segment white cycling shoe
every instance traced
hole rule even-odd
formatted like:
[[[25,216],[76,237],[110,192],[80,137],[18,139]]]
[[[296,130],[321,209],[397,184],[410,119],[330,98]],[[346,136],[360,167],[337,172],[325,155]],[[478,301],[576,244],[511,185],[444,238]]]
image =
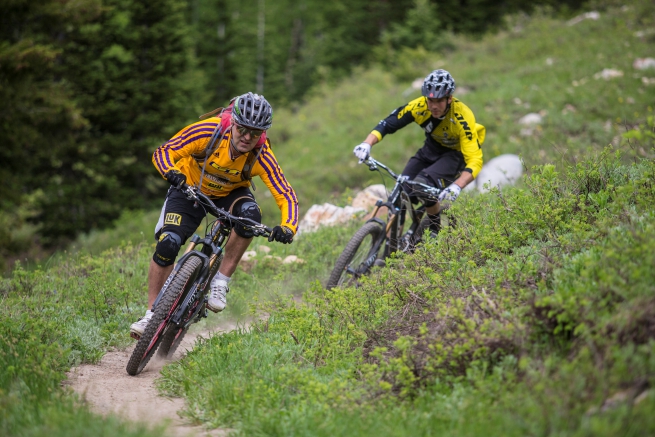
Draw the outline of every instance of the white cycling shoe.
[[[130,335],[134,338],[140,338],[143,334],[150,320],[154,314],[151,310],[147,310],[145,316],[141,318],[130,326]]]
[[[226,306],[226,295],[229,291],[228,282],[214,278],[211,283],[209,296],[207,304],[207,308],[215,313],[220,312],[224,310]]]

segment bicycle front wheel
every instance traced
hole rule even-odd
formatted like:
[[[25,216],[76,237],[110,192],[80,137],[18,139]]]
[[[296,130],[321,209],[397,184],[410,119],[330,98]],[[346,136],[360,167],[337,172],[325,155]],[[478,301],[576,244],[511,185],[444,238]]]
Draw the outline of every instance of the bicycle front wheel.
[[[163,335],[171,315],[182,301],[183,298],[191,287],[198,276],[202,268],[202,260],[196,256],[192,256],[187,258],[177,271],[171,280],[161,299],[155,308],[154,313],[143,334],[138,341],[126,367],[127,373],[133,376],[141,372],[159,346],[164,336]]]
[[[373,264],[382,245],[383,226],[377,222],[368,222],[363,227],[358,230],[348,243],[342,253],[337,260],[326,285],[327,290],[343,285],[347,286],[356,284],[358,278],[370,272],[370,268]]]
[[[186,328],[170,326],[166,329],[157,352],[157,358],[170,360],[178,348],[189,329],[188,323],[193,316],[196,319],[190,322],[193,323],[199,321],[202,316],[196,311],[198,305],[204,305],[204,293],[195,301],[190,304],[186,315],[182,318],[182,323]],[[215,262],[211,266],[208,284],[217,272],[223,259],[223,253],[221,253]],[[201,307],[201,314],[206,313]]]

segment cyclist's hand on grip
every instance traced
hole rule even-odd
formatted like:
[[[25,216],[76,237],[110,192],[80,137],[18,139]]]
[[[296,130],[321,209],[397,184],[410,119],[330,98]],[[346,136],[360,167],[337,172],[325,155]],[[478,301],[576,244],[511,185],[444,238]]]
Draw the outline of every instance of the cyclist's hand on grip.
[[[450,185],[439,194],[439,201],[441,202],[445,201],[454,202],[458,197],[462,189],[454,183]]]
[[[370,155],[371,145],[365,142],[362,142],[362,143],[358,145],[354,148],[353,152],[358,159],[359,159],[359,163],[361,163],[367,159]]]
[[[177,170],[169,170],[171,171],[167,172],[164,176],[168,182],[172,185],[176,187],[180,187],[183,183],[186,183],[187,178],[184,174]]]
[[[292,242],[294,236],[292,230],[284,226],[275,226],[269,236],[268,240],[269,242],[274,241],[280,242],[284,244],[288,244]]]

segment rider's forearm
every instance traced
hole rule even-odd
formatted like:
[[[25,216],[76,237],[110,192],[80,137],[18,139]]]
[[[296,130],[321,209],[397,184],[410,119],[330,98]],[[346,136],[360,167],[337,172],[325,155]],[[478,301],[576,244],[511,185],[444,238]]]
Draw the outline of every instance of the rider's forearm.
[[[467,171],[463,171],[460,176],[454,183],[460,187],[460,188],[464,188],[470,183],[474,180],[474,179],[471,173]]]
[[[378,141],[378,139],[374,134],[370,133],[366,138],[364,142],[365,142],[372,146],[376,144]]]

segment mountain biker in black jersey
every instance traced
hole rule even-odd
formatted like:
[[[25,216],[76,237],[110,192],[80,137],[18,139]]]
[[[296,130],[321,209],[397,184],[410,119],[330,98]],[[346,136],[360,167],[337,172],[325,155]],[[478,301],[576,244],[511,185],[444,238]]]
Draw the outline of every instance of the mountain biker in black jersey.
[[[447,70],[437,69],[428,74],[422,85],[422,96],[396,109],[386,118],[379,123],[363,142],[355,147],[353,152],[361,163],[370,155],[371,147],[382,140],[385,135],[393,133],[415,121],[425,132],[425,140],[423,145],[407,163],[402,174],[412,180],[444,189],[437,202],[422,199],[430,222],[431,235],[436,235],[440,227],[440,214],[442,203],[455,201],[464,187],[474,180],[484,164],[481,146],[485,136],[485,128],[476,122],[473,112],[463,103],[453,96],[455,81]]]
[[[215,116],[187,126],[154,152],[152,160],[159,173],[172,185],[167,194],[155,232],[157,243],[148,271],[148,309],[146,315],[131,325],[131,334],[137,338],[142,335],[153,313],[152,306],[171,271],[180,248],[195,231],[205,216],[205,212],[176,188],[185,183],[199,187],[202,193],[210,197],[216,206],[238,216],[261,222],[261,212],[251,190],[251,176],[259,176],[272,194],[281,212],[281,224],[274,227],[268,241],[291,243],[298,226],[298,203],[296,193],[286,179],[274,155],[266,132],[272,124],[272,107],[263,96],[249,92],[233,99],[230,106]],[[218,273],[211,282],[207,308],[214,312],[222,311],[226,305],[226,296],[231,277],[253,237],[252,233],[236,224],[232,229]]]

